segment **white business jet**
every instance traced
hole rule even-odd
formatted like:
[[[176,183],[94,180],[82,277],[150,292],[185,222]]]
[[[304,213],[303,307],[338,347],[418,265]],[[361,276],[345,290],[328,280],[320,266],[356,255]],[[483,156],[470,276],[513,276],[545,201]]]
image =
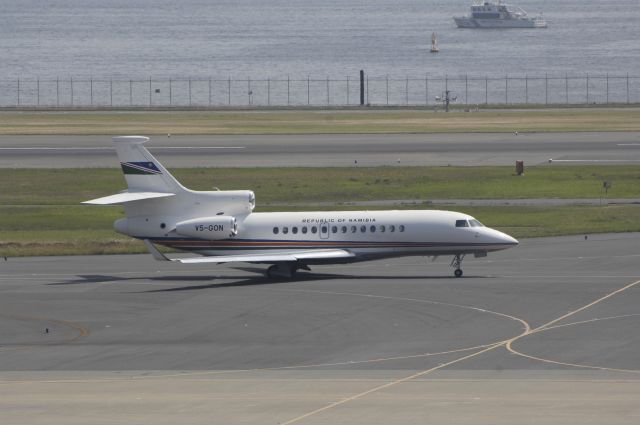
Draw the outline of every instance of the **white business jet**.
[[[477,257],[485,257],[488,252],[506,249],[518,245],[517,240],[499,231],[486,227],[469,215],[454,212],[433,210],[300,212],[254,213],[255,197],[253,191],[193,191],[182,186],[142,145],[150,139],[140,136],[113,137],[114,144],[129,189],[117,194],[84,202],[96,205],[123,204],[126,218],[115,221],[114,227],[117,232],[142,240],[155,259],[191,264],[239,262],[269,264],[267,275],[271,278],[292,278],[298,270],[310,270],[308,265],[355,262],[402,256],[431,256],[452,255],[455,277],[462,277],[461,263],[465,255],[472,254]],[[170,259],[160,252],[155,244],[197,253],[200,257]]]

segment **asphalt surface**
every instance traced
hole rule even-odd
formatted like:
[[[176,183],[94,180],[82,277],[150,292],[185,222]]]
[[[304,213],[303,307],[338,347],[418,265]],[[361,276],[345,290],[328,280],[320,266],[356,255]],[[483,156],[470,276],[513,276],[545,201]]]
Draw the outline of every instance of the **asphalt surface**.
[[[341,134],[329,135],[181,136],[154,136],[147,146],[167,167],[209,167],[314,166],[450,165],[513,165],[516,160],[523,160],[526,166],[547,163],[552,159],[556,163],[640,163],[640,133],[635,132],[579,133],[497,133],[346,135]],[[0,136],[0,168],[24,168],[112,167],[118,163],[109,136]]]
[[[417,257],[338,266],[318,266],[295,282],[269,282],[256,272],[264,267],[241,268],[178,265],[154,262],[150,256],[117,256],[13,258],[0,262],[0,408],[3,424],[121,423],[320,424],[326,423],[587,424],[637,424],[640,420],[640,265],[640,233],[524,240],[517,248],[464,262],[465,278],[453,279],[446,257],[432,262]]]

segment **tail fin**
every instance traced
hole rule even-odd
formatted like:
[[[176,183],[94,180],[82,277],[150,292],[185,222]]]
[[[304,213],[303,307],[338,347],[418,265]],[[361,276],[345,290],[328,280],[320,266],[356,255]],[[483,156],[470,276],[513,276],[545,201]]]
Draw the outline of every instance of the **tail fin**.
[[[112,138],[128,186],[129,192],[157,192],[176,193],[186,190],[149,152],[143,145],[150,138],[142,136],[121,136]]]

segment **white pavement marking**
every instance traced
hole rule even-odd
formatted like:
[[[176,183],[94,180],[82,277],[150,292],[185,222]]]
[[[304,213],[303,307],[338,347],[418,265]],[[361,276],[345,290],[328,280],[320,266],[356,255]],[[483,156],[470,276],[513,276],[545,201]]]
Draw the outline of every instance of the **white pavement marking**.
[[[115,150],[111,147],[0,147],[0,150],[75,150]],[[168,146],[166,147],[160,147],[150,148],[150,150],[177,149],[189,150],[212,149],[247,149],[243,146],[204,146],[200,147],[196,146]]]

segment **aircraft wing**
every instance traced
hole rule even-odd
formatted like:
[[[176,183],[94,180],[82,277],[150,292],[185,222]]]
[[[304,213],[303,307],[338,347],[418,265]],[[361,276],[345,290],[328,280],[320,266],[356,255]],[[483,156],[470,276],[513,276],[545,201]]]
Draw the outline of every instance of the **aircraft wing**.
[[[264,263],[271,264],[281,262],[291,262],[301,260],[310,260],[329,259],[350,258],[356,256],[350,251],[339,249],[323,249],[309,250],[291,251],[286,253],[266,254],[233,255],[225,256],[217,256],[197,257],[170,259],[158,251],[156,247],[148,240],[145,239],[144,242],[150,252],[156,260],[163,261],[175,261],[186,264],[201,264],[203,263],[216,264],[236,262],[259,263]]]

